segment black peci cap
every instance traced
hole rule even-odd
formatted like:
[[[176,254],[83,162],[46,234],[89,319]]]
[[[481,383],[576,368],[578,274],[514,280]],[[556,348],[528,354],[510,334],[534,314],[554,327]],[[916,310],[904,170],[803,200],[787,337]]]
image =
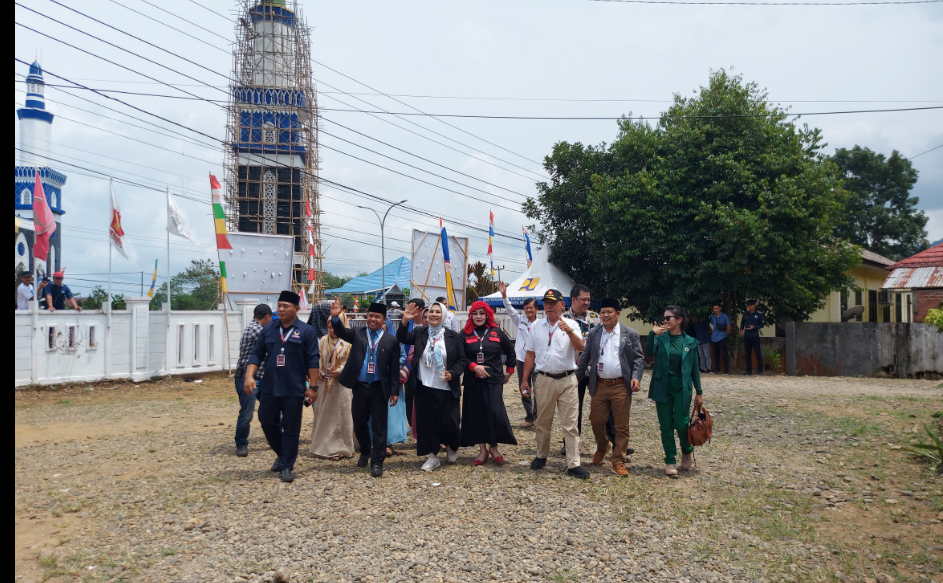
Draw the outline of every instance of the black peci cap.
[[[387,314],[387,305],[380,303],[372,303],[368,311],[369,313],[373,313],[380,314],[385,317]]]
[[[296,306],[300,305],[300,301],[301,299],[299,295],[293,292],[289,291],[282,291],[277,302],[281,303],[283,302],[292,304]]]
[[[607,298],[602,300],[601,304],[601,308],[611,308],[617,311],[621,311],[620,302],[615,299]]]

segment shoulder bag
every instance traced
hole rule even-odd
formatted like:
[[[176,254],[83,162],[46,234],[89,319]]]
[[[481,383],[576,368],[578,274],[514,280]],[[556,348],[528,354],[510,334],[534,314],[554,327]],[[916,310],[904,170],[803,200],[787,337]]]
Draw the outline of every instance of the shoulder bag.
[[[711,441],[713,429],[713,420],[708,411],[703,406],[694,410],[692,414],[690,423],[687,431],[688,441],[691,445],[696,447],[701,446]]]

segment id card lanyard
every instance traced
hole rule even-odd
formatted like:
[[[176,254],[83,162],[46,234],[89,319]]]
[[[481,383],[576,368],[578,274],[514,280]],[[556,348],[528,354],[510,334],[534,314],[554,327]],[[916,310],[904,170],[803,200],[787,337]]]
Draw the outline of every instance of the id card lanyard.
[[[479,339],[479,352],[477,356],[477,364],[481,365],[485,363],[485,356],[483,352],[483,344],[484,338],[478,335],[477,331],[474,331],[475,336]],[[485,335],[487,337],[487,331]]]
[[[277,366],[282,367],[286,366],[285,344],[288,338],[295,332],[295,328],[291,326],[286,337],[284,329],[280,328],[280,334],[282,345],[280,354],[277,357]]]
[[[367,374],[371,375],[375,374],[376,370],[376,350],[380,339],[382,339],[384,332],[381,330],[377,338],[376,342],[371,343],[369,339],[369,333],[368,336],[368,346],[370,355],[372,355],[372,362],[368,360],[367,370]]]
[[[598,364],[598,373],[602,375],[604,368],[604,362],[602,358],[604,356],[606,348],[614,335],[617,333],[617,329],[614,329],[612,333],[605,332],[606,336],[605,340],[601,343],[600,352],[600,358]]]

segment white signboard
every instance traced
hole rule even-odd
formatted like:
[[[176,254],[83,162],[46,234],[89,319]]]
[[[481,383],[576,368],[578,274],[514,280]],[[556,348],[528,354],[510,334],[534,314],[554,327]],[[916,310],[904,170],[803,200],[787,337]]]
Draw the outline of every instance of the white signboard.
[[[412,269],[410,281],[410,299],[421,298],[428,303],[439,297],[447,297],[445,271],[441,234],[412,230]],[[468,256],[468,238],[449,236],[448,243],[453,287],[457,311],[466,310],[466,291]]]
[[[278,295],[285,290],[292,290],[292,262],[294,254],[294,238],[290,236],[279,236],[244,233],[229,233],[228,238],[233,249],[220,252],[220,260],[225,261],[228,275],[227,287],[230,294],[250,295],[264,303],[268,300],[277,300]]]

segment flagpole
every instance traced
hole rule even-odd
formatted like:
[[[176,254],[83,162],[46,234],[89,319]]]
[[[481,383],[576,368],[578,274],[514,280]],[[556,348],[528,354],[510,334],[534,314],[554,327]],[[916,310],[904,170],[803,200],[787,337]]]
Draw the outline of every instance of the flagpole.
[[[169,314],[170,314],[172,305],[171,300],[171,279],[170,256],[170,223],[171,219],[170,214],[170,196],[169,185],[167,188],[167,198],[168,198],[166,211],[168,216],[166,225],[167,235],[167,293],[168,315],[168,327],[170,327],[170,323]]]
[[[109,263],[108,286],[108,295],[107,302],[109,315],[111,313],[112,293],[112,262],[114,244],[111,240],[111,235],[109,231]],[[110,180],[110,195],[113,201],[113,177]],[[114,222],[114,210],[112,207],[112,215],[109,221]],[[109,322],[109,328],[110,326],[110,320]]]

